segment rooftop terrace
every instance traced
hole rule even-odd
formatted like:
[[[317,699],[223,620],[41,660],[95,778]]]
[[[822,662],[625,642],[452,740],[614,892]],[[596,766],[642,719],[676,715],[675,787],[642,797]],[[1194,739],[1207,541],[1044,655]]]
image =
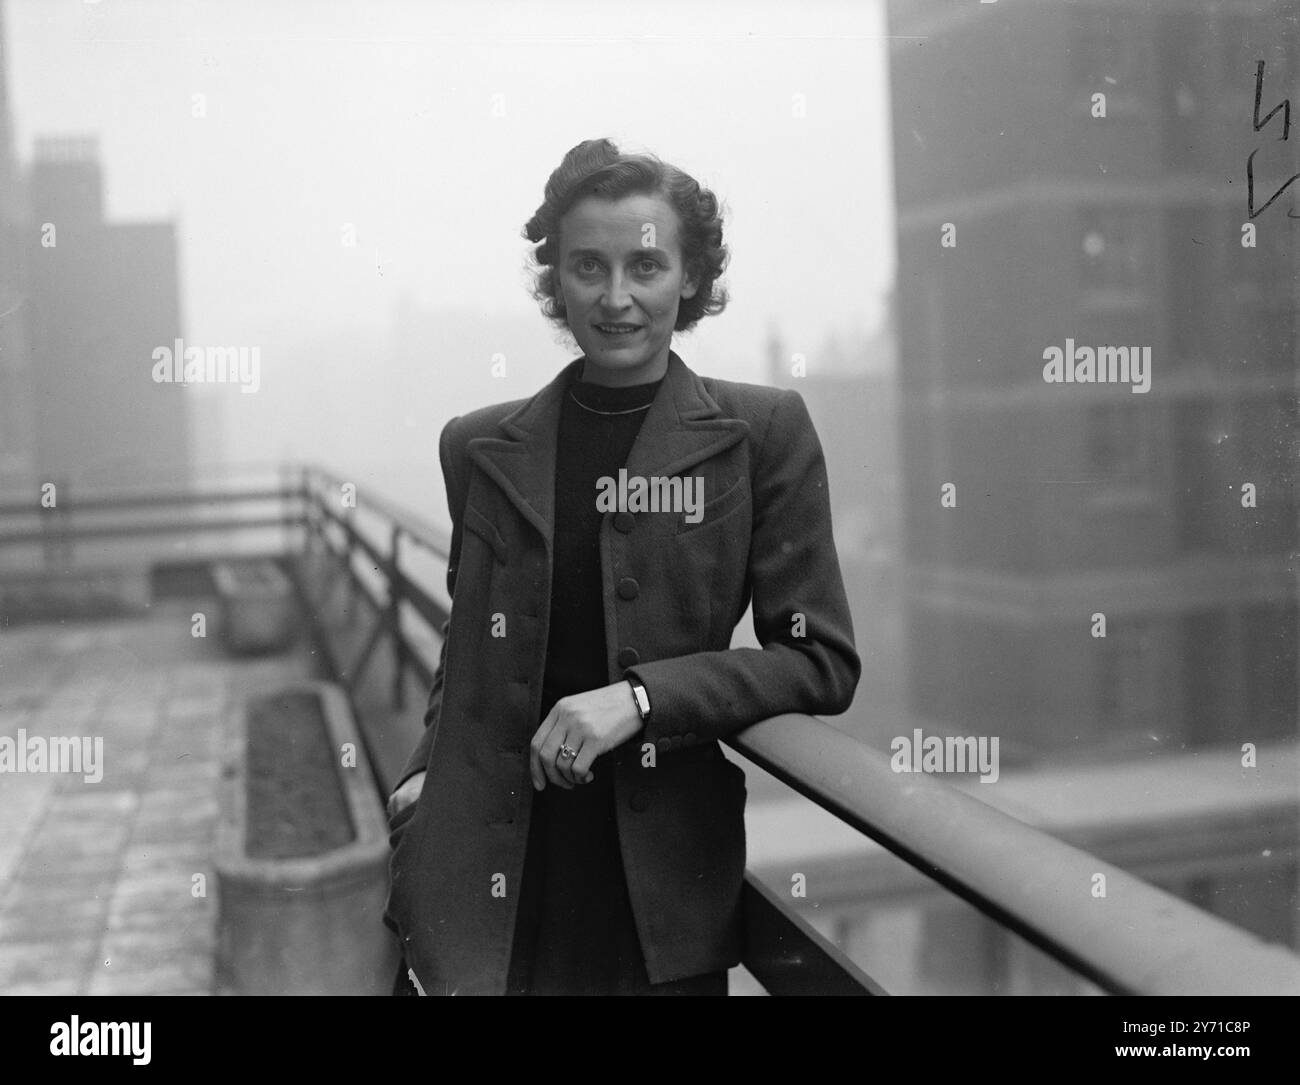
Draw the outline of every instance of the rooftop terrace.
[[[154,604],[143,617],[24,625],[0,631],[0,734],[44,737],[82,735],[103,738],[102,780],[90,787],[76,774],[0,772],[0,802],[6,830],[0,836],[0,992],[11,994],[207,994],[212,988],[215,906],[212,858],[222,717],[249,691],[275,687],[310,672],[309,647],[280,657],[242,661],[229,658],[212,639],[191,636],[193,601],[173,599]]]

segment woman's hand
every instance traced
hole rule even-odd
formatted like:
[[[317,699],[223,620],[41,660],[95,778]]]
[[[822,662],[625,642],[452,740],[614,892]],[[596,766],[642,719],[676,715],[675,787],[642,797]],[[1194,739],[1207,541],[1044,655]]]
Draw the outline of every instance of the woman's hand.
[[[396,816],[400,811],[416,801],[421,793],[426,773],[422,771],[411,776],[389,797],[387,815],[390,820]]]
[[[535,790],[543,790],[548,781],[570,790],[578,783],[589,783],[594,777],[590,767],[596,758],[631,738],[641,730],[642,723],[630,685],[625,680],[604,687],[560,699],[539,727],[530,744],[530,768]],[[560,758],[561,745],[578,752],[576,758]]]

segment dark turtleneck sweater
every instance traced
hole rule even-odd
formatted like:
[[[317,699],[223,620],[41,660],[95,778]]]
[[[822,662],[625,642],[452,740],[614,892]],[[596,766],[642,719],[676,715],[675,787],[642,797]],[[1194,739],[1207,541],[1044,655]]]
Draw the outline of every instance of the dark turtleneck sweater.
[[[596,506],[597,482],[603,476],[615,477],[625,464],[660,382],[624,387],[611,387],[571,378],[560,413],[556,463],[554,549],[549,630],[543,692],[542,718],[560,697],[608,685],[599,533],[603,515]]]
[[[534,794],[508,983],[510,994],[726,993],[726,972],[660,985],[649,984],[634,923],[618,839],[612,772],[604,755],[593,762],[594,782],[567,791],[552,784]],[[608,685],[599,535],[603,514],[596,506],[598,478],[616,475],[625,463],[661,382],[613,388],[578,379],[576,369],[563,398],[557,441],[551,606],[540,723],[560,698]]]

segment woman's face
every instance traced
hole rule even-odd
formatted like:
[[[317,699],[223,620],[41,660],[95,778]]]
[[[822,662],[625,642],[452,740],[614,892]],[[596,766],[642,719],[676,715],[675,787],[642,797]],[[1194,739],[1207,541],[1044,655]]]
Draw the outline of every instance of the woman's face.
[[[683,267],[677,215],[668,202],[658,195],[633,194],[614,200],[588,196],[575,204],[561,219],[556,281],[565,307],[568,324],[586,359],[582,379],[602,384],[625,386],[655,381],[664,374],[680,299],[693,297],[698,285]]]

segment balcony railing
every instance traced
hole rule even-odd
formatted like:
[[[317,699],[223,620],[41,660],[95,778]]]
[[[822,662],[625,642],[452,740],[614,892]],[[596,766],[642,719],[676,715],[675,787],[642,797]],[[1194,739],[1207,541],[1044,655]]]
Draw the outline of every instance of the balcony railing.
[[[1069,970],[1107,992],[1118,994],[1300,994],[1300,958],[1285,947],[1265,942],[1083,851],[1041,832],[930,776],[893,773],[886,756],[811,716],[785,715],[761,722],[727,740],[734,750],[974,907],[1000,928],[1024,939]],[[79,498],[56,517],[42,515],[38,500],[0,503],[2,522],[25,518],[36,524],[0,532],[0,553],[27,546],[51,552],[100,538],[277,527],[291,529],[283,558],[295,573],[326,666],[356,699],[369,679],[382,644],[388,653],[387,709],[407,727],[370,727],[367,738],[377,793],[386,795],[393,781],[394,741],[405,751],[411,745],[409,691],[430,685],[449,603],[421,583],[413,565],[446,566],[447,533],[383,499],[361,492],[347,501],[348,484],[326,470],[304,467],[290,484],[259,488]],[[884,994],[883,988],[754,875],[747,872],[742,901],[746,968],[773,994]],[[141,520],[137,514],[165,508],[227,506],[239,509],[269,501],[280,505],[274,513]],[[325,612],[340,590],[358,605],[343,608],[350,626],[348,644],[341,643]],[[1099,903],[1087,890],[1098,874],[1106,876],[1107,900]],[[310,571],[325,570],[324,583],[307,583]]]

